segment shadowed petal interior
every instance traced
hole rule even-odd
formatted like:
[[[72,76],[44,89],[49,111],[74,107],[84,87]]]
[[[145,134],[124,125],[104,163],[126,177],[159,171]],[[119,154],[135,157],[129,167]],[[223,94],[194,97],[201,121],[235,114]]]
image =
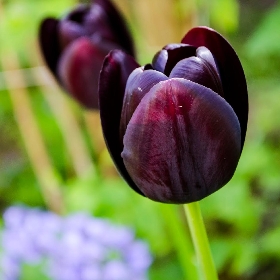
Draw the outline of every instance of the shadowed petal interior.
[[[186,44],[181,44],[183,43],[179,44],[170,44],[164,47],[166,48],[163,49],[167,50],[168,54],[168,58],[166,63],[165,68],[163,72],[168,76],[170,75],[170,73],[174,67],[177,63],[179,61],[185,58],[192,57],[190,56],[195,56],[196,51],[196,47]]]

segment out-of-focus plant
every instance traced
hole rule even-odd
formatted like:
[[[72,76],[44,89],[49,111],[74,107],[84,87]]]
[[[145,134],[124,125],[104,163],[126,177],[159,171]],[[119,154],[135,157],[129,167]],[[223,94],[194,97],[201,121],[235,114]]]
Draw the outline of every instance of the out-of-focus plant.
[[[257,64],[257,67],[250,70],[256,73],[254,74],[260,78],[267,76],[276,75],[278,78],[278,72],[279,68],[278,63],[275,63],[275,60],[280,60],[280,34],[278,31],[278,27],[280,24],[280,5],[278,2],[271,8],[270,8],[262,20],[252,33],[248,39],[245,45],[245,49],[246,57]]]
[[[279,112],[279,57],[277,41],[279,24],[279,11],[277,1],[232,1],[196,1],[166,0],[141,1],[135,0],[115,0],[116,5],[126,12],[138,40],[138,47],[141,64],[150,61],[152,54],[163,45],[160,36],[168,42],[177,42],[170,39],[170,30],[177,30],[171,35],[178,39],[190,24],[184,16],[191,13],[191,19],[198,20],[196,24],[208,24],[227,36],[239,55],[246,74],[250,95],[250,120],[244,149],[235,174],[226,187],[202,200],[200,203],[210,239],[211,250],[221,279],[244,280],[257,280],[280,279],[280,247],[276,246],[279,234],[280,211],[279,204],[280,161]],[[173,240],[169,233],[172,223],[168,223],[164,212],[159,207],[168,208],[168,205],[154,203],[131,192],[120,179],[112,177],[100,180],[90,180],[82,179],[75,175],[61,130],[43,95],[39,83],[35,82],[29,89],[34,112],[54,166],[63,180],[63,190],[67,200],[68,210],[86,209],[97,215],[112,219],[120,223],[130,224],[140,236],[148,240],[152,248],[155,259],[150,276],[152,280],[183,279],[181,268],[174,250]],[[5,87],[5,82],[0,72],[0,118],[1,138],[0,186],[1,208],[23,201],[32,206],[44,205],[38,184],[20,140],[21,138],[11,108],[9,95]],[[77,3],[72,0],[56,1],[13,0],[0,2],[0,31],[2,40],[0,46],[0,59],[6,56],[6,51],[16,52],[21,57],[20,68],[42,65],[36,54],[35,42],[39,21],[47,16],[60,17],[63,12]],[[94,157],[98,167],[107,178],[112,167],[105,153],[99,158]],[[76,116],[83,130],[83,119],[78,106],[74,106]],[[142,36],[148,33],[153,40],[152,44]],[[22,71],[26,78],[27,85],[31,78],[27,71]],[[233,32],[231,22],[238,25],[238,29]],[[7,71],[1,60],[0,65],[1,71]],[[181,24],[174,24],[180,16]],[[236,10],[236,4],[240,5],[240,11]],[[169,29],[160,22],[168,23]],[[161,8],[151,9],[151,5]],[[49,92],[49,86],[43,89]],[[175,211],[181,207],[174,206]],[[195,5],[193,10],[189,5]]]
[[[106,279],[111,280],[115,279],[124,280],[137,279],[142,280],[147,279],[147,272],[152,260],[147,244],[144,242],[136,239],[133,231],[129,228],[117,226],[103,219],[93,218],[85,214],[75,214],[65,217],[61,217],[51,212],[18,206],[14,206],[7,209],[4,214],[4,227],[1,233],[1,248],[0,267],[1,279],[32,279],[37,279],[42,275],[47,279],[70,280],[97,280]],[[25,272],[30,274],[24,276]]]
[[[39,33],[40,44],[43,55],[49,68],[59,82],[67,92],[84,106],[88,108],[98,108],[98,96],[97,91],[99,74],[104,58],[111,49],[121,49],[134,57],[134,50],[133,43],[125,22],[121,15],[109,0],[96,0],[89,4],[81,4],[60,20],[53,18],[48,18],[42,21]]]

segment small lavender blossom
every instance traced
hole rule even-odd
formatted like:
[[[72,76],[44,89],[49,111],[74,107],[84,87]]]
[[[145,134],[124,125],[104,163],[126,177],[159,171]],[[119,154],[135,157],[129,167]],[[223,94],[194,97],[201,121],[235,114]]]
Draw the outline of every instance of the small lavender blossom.
[[[143,280],[147,279],[147,270],[151,264],[152,260],[147,244],[139,240],[135,240],[134,232],[129,228],[114,225],[103,219],[93,218],[86,214],[79,213],[64,218],[50,212],[18,206],[14,206],[7,209],[4,213],[4,228],[1,233],[0,278],[4,280],[15,280],[20,278],[23,264],[34,265],[43,265],[44,273],[49,279],[60,280]]]

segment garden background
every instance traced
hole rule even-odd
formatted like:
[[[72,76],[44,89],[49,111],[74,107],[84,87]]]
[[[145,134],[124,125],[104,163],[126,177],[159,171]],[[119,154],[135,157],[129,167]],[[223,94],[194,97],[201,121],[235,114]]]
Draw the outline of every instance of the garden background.
[[[78,2],[71,0],[0,0],[0,190],[0,208],[1,214],[8,206],[22,204],[32,207],[40,207],[64,214],[84,211],[98,217],[103,217],[116,223],[133,227],[137,236],[149,243],[154,260],[149,273],[149,279],[184,279],[183,265],[184,259],[181,229],[189,239],[189,233],[181,206],[164,205],[150,201],[133,192],[118,175],[111,161],[103,141],[97,112],[86,111],[61,91],[46,68],[39,51],[37,38],[39,22],[46,16],[60,17]],[[115,5],[123,12],[135,39],[140,64],[148,63],[156,52],[168,43],[179,42],[187,30],[196,25],[209,25],[225,36],[234,47],[243,65],[248,84],[250,110],[247,137],[241,158],[233,179],[219,191],[200,202],[215,262],[222,280],[250,280],[280,279],[280,114],[280,1],[248,0],[214,0],[210,1],[196,0],[114,0]],[[31,271],[21,279],[36,280],[36,271]]]

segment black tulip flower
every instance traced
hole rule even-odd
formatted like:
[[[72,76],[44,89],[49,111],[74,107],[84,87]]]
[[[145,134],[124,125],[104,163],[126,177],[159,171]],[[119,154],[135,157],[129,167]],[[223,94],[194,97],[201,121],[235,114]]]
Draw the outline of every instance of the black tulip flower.
[[[168,203],[186,203],[199,200],[209,195],[222,187],[232,178],[238,163],[244,143],[247,125],[248,109],[248,101],[246,81],[242,67],[236,53],[228,42],[218,33],[212,29],[205,27],[197,27],[190,30],[185,36],[180,44],[169,44],[156,54],[151,64],[140,68],[133,58],[121,51],[112,51],[105,59],[100,75],[99,90],[101,121],[106,142],[111,155],[120,173],[132,188],[137,192],[153,200]]]
[[[42,21],[39,32],[39,41],[42,53],[49,68],[59,83],[69,94],[86,107],[96,109],[98,108],[98,85],[99,73],[105,56],[113,49],[121,49],[134,57],[134,48],[130,34],[121,15],[109,0],[94,0],[90,5],[81,4],[60,20],[53,18],[47,18]]]

